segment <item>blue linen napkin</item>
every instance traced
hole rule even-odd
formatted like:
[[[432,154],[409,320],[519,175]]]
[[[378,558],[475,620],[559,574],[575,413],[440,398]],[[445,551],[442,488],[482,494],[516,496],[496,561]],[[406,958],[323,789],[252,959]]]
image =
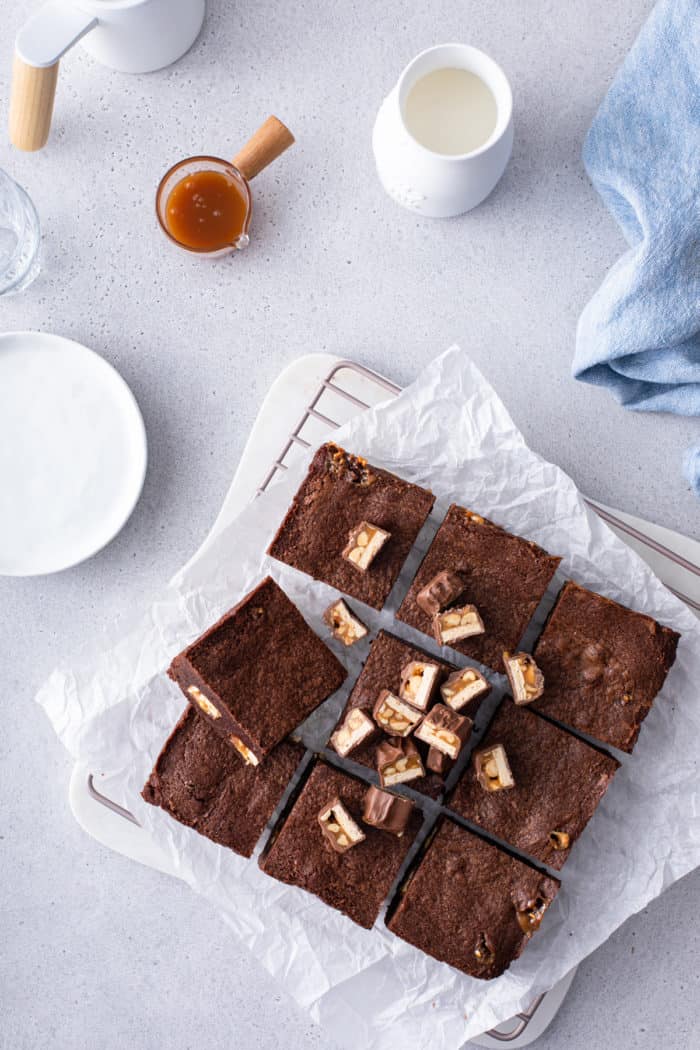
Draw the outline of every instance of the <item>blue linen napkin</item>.
[[[583,158],[588,175],[631,246],[614,265],[579,319],[573,375],[582,381],[605,387],[626,407],[633,410],[662,411],[691,416],[700,415],[700,0],[659,0],[596,114],[584,145]],[[684,463],[685,474],[700,497],[700,443],[687,451]]]

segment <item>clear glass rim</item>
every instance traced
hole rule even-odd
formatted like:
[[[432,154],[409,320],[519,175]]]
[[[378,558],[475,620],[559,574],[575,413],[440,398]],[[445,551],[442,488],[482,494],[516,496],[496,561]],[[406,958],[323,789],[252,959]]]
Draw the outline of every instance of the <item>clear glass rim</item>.
[[[41,228],[38,213],[33,201],[25,189],[3,170],[1,174],[11,183],[13,191],[23,199],[23,203],[27,205],[35,224],[37,234],[33,252],[21,272],[10,283],[0,283],[0,295],[8,294],[17,289],[22,283],[35,264],[40,251],[41,239]],[[18,236],[16,246],[11,258],[10,266],[21,252],[22,242]]]
[[[155,209],[159,225],[168,239],[181,249],[197,255],[214,256],[228,253],[237,249],[235,244],[225,245],[218,249],[196,248],[185,244],[173,236],[167,225],[164,214],[167,197],[166,190],[172,177],[184,167],[191,164],[204,164],[203,170],[224,169],[240,186],[245,196],[247,207],[247,212],[241,235],[247,235],[252,215],[252,196],[246,178],[232,162],[212,155],[197,155],[180,160],[168,169],[161,179],[156,192]]]

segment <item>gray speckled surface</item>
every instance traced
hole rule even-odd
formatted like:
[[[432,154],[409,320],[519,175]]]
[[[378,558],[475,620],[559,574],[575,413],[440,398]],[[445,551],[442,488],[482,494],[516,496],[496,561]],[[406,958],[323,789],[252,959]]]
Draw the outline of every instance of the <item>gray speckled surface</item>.
[[[170,70],[138,79],[112,74],[75,50],[63,62],[54,130],[47,150],[25,157],[0,144],[0,163],[28,188],[39,209],[44,227],[44,272],[29,292],[0,304],[2,329],[50,329],[92,345],[120,370],[140,400],[150,439],[150,468],[142,501],[122,534],[103,553],[77,569],[47,579],[0,581],[0,654],[5,720],[0,738],[0,884],[3,888],[0,964],[0,1046],[13,1050],[225,1047],[334,1046],[332,1037],[315,1029],[235,943],[214,914],[182,885],[103,849],[80,832],[67,807],[68,762],[31,697],[54,663],[99,638],[101,624],[136,609],[199,546],[220,504],[265,391],[285,363],[314,348],[348,354],[405,382],[434,354],[456,339],[469,349],[503,397],[534,448],[563,465],[588,494],[697,535],[698,508],[680,474],[680,453],[697,429],[697,421],[623,413],[606,395],[569,379],[576,315],[624,244],[582,172],[578,150],[592,113],[650,6],[647,0],[591,0],[585,5],[487,0],[478,4],[320,3],[233,5],[213,0],[204,33],[190,55]],[[385,199],[373,175],[369,133],[377,106],[406,61],[424,46],[457,37],[491,51],[511,76],[516,102],[516,150],[504,180],[488,202],[470,216],[447,222],[421,221]],[[698,1042],[700,947],[697,872],[628,924],[583,965],[562,1011],[540,1046],[684,1049]],[[253,243],[245,256],[208,265],[170,249],[154,225],[151,200],[160,173],[179,157],[203,151],[229,155],[271,110],[289,122],[299,145],[257,180]],[[7,11],[0,83],[6,98],[10,36],[33,5],[22,0]]]

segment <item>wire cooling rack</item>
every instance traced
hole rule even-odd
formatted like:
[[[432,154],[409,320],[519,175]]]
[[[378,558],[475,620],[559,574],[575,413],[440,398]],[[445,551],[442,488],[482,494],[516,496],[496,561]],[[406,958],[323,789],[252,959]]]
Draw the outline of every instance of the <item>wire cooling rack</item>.
[[[256,491],[256,496],[264,493],[278,474],[289,469],[295,458],[318,445],[357,413],[399,394],[402,388],[359,363],[343,360],[334,365],[306,405],[297,426],[289,433],[280,453],[274,460]],[[586,499],[588,506],[629,543],[649,562],[666,585],[693,610],[700,613],[700,565],[646,531],[645,523]],[[529,1008],[484,1034],[482,1045],[509,1044],[521,1039],[520,1046],[530,1041],[527,1031],[552,992],[534,998]],[[123,819],[137,825],[138,821],[130,811],[118,805],[96,788],[93,775],[88,773],[86,788],[90,798]],[[541,1032],[553,1015],[549,1010],[550,1015],[544,1025],[536,1025]],[[650,531],[660,531],[649,525]]]

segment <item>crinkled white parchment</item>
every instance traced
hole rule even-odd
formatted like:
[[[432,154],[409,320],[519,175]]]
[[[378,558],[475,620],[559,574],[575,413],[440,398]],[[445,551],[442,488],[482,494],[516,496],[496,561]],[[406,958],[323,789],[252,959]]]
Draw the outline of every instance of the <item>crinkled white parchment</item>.
[[[633,756],[623,766],[564,869],[562,890],[521,958],[501,978],[485,983],[466,977],[394,938],[379,920],[373,931],[364,931],[310,895],[264,876],[255,864],[213,844],[142,801],[139,793],[163,742],[183,706],[181,694],[163,673],[171,657],[246,593],[268,571],[279,580],[320,634],[322,613],[332,590],[266,558],[264,552],[305,470],[306,459],[239,516],[200,557],[179,574],[130,633],[78,669],[57,669],[37,696],[69,752],[109,778],[109,795],[131,810],[170,859],[173,871],[220,908],[228,924],[289,993],[340,1041],[369,1050],[450,1050],[526,1007],[605,940],[624,921],[700,862],[700,783],[698,765],[700,730],[700,623],[586,506],[568,476],[529,450],[498,397],[464,353],[454,347],[435,360],[402,395],[357,417],[337,433],[337,440],[351,450],[435,491],[441,513],[452,500],[463,503],[563,557],[563,574],[682,631],[676,663],[643,728]],[[367,650],[340,654],[354,674]],[[390,625],[390,611],[366,616],[374,628]],[[339,695],[322,721],[328,730],[344,698]]]

